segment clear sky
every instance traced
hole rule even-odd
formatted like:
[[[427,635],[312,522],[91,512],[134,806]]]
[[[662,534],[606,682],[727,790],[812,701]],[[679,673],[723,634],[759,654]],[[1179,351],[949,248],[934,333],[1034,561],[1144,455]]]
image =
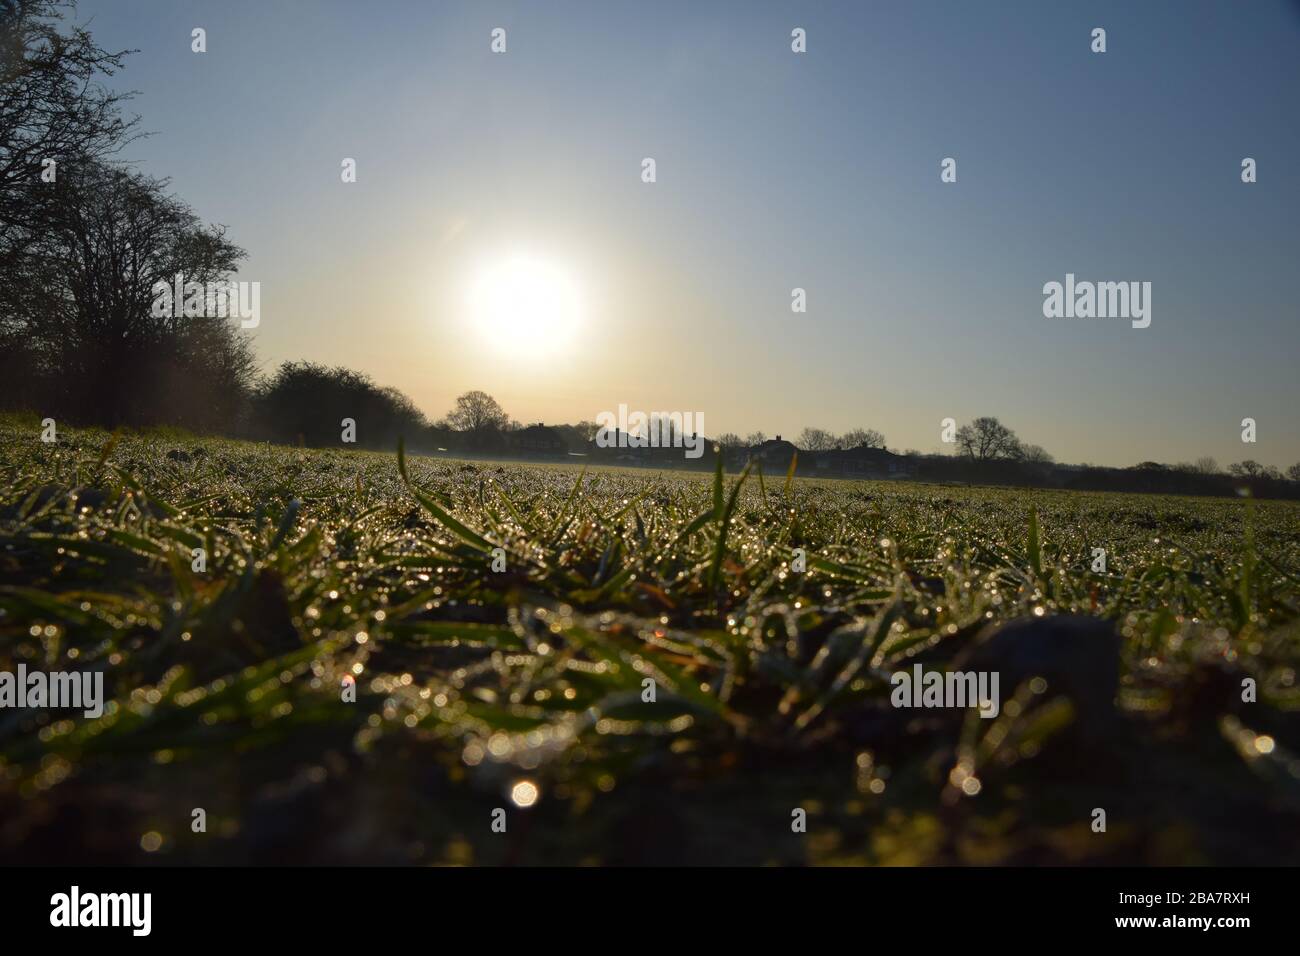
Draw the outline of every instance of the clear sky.
[[[78,16],[107,48],[138,48],[120,77],[151,136],[127,151],[145,172],[171,177],[175,191],[250,253],[238,278],[262,283],[257,349],[265,366],[296,358],[354,367],[403,390],[436,419],[468,388],[486,389],[522,422],[587,420],[616,407],[703,412],[707,433],[876,427],[894,448],[940,451],[940,420],[994,415],[1065,462],[1252,458],[1284,467],[1300,459],[1300,303],[1296,283],[1300,213],[1300,5],[1294,2],[841,2],[369,0],[81,0]],[[1069,272],[1086,281],[1151,281],[1152,325],[1136,330],[1124,319],[1045,319],[1042,286]],[[549,314],[525,315],[511,334],[484,335],[480,287],[522,257],[544,274],[543,287],[576,324],[565,340]],[[1258,183],[1241,183],[1242,157],[1258,160]],[[1258,443],[1240,442],[1242,418],[1258,421]],[[957,159],[957,183],[939,182],[943,158]],[[191,53],[192,28],[206,29],[208,53]],[[1092,28],[1107,29],[1107,53],[1090,51]],[[792,28],[807,30],[807,54],[791,52]],[[792,288],[806,289],[807,313],[791,313]],[[357,159],[357,182],[341,182],[342,158]],[[642,183],[642,158],[657,160],[657,182]],[[490,51],[493,28],[506,29],[506,53]]]

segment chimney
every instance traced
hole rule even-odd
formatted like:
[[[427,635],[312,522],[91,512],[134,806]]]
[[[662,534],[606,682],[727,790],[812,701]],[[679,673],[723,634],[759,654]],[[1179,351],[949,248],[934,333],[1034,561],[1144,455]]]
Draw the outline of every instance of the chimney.
[[[778,433],[775,437],[775,441],[779,442],[782,440],[782,436]]]

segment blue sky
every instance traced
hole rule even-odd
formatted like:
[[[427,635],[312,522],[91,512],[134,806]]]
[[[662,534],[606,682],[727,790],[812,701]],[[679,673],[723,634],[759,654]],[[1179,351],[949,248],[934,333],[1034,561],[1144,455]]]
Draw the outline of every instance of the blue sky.
[[[152,136],[127,150],[143,170],[165,176],[203,218],[223,223],[249,254],[239,277],[263,284],[257,349],[266,366],[294,357],[353,366],[405,391],[436,418],[467,388],[487,389],[520,421],[579,421],[626,402],[631,408],[703,411],[708,433],[877,427],[893,448],[940,451],[940,420],[995,415],[1061,460],[1117,464],[1213,455],[1223,464],[1249,457],[1284,467],[1300,459],[1300,309],[1294,283],[1300,201],[1300,4],[1283,2],[1218,3],[488,2],[269,0],[81,0],[78,16],[108,48],[138,48],[119,79]],[[469,277],[520,250],[557,266],[582,290],[582,334],[544,362],[487,342],[464,305]],[[1042,286],[1069,273],[1081,279],[1152,282],[1152,326],[1138,331],[1123,320],[1044,318]],[[790,52],[791,28],[807,29],[808,53]],[[341,158],[357,159],[358,182],[340,183]],[[791,288],[807,289],[808,313],[790,312]],[[1257,419],[1258,444],[1240,442],[1242,418]],[[1242,184],[1240,161],[1256,158],[1260,181]],[[940,183],[939,162],[956,158],[958,182]],[[507,29],[507,53],[489,51],[492,28]],[[192,28],[207,30],[208,53],[190,52]],[[1107,53],[1090,52],[1092,28],[1107,29]],[[656,158],[658,182],[641,182],[641,158]]]

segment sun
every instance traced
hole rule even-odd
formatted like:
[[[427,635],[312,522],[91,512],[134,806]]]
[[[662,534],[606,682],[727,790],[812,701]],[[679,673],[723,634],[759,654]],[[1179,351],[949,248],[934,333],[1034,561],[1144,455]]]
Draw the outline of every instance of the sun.
[[[476,330],[500,353],[523,358],[551,355],[564,351],[572,340],[580,324],[581,304],[577,286],[568,272],[552,262],[526,255],[517,255],[494,262],[484,267],[471,284],[468,295],[469,319]]]

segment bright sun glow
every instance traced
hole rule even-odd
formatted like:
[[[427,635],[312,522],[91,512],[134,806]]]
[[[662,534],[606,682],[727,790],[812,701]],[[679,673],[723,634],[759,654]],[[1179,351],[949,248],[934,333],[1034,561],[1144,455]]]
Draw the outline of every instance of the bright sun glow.
[[[470,319],[474,327],[495,347],[505,353],[524,358],[557,353],[567,347],[580,323],[580,303],[577,288],[569,275],[551,263],[525,256],[518,256],[497,262],[482,270],[473,283],[469,295]]]

